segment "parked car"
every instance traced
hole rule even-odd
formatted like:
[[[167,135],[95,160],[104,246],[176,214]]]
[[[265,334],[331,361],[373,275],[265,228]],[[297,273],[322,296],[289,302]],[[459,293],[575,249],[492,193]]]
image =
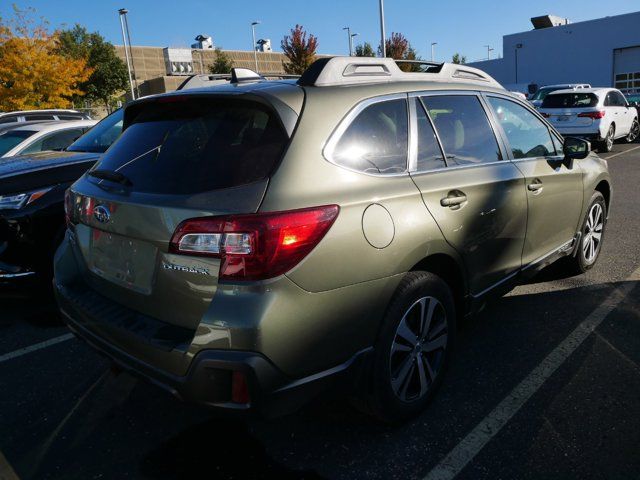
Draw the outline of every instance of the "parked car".
[[[0,124],[34,121],[45,121],[68,120],[91,120],[91,117],[87,114],[76,110],[62,109],[47,109],[45,110],[34,110],[22,111],[0,112]]]
[[[26,155],[43,151],[59,151],[66,148],[96,124],[96,120],[80,120],[76,121],[49,122],[25,125],[9,130],[0,133],[0,157],[9,157],[19,155]]]
[[[60,242],[65,231],[64,210],[64,191],[90,167],[120,134],[122,127],[122,111],[117,111],[103,120],[81,137],[64,151],[54,152],[41,152],[26,156],[18,156],[0,160],[0,283],[14,283],[23,279],[36,280],[46,285],[51,285],[53,252]]]
[[[536,93],[531,96],[530,101],[536,108],[540,108],[545,97],[550,93],[560,90],[578,90],[587,88],[591,88],[591,84],[559,84],[557,85],[550,85],[541,87]]]
[[[559,132],[564,135],[577,136],[588,139],[596,144],[601,152],[610,152],[616,139],[622,138],[629,142],[634,142],[640,133],[640,129],[637,110],[629,105],[627,101],[620,91],[612,88],[594,88],[577,91],[565,90],[553,92],[546,97],[540,109],[541,114],[553,124]]]
[[[426,72],[403,73],[391,58],[334,57],[317,60],[296,82],[260,80],[182,91],[140,99],[125,107],[123,134],[101,160],[69,189],[65,202],[69,228],[54,260],[56,297],[71,330],[126,369],[185,399],[228,411],[260,411],[272,415],[289,411],[328,387],[342,387],[360,398],[364,409],[387,421],[401,421],[421,411],[437,389],[452,353],[457,320],[478,310],[490,295],[497,295],[558,258],[570,272],[583,272],[595,265],[601,249],[611,192],[607,163],[590,152],[588,141],[562,137],[526,102],[514,97],[484,72],[460,64],[430,64]]]
[[[628,94],[627,93],[626,98],[629,104],[630,105],[636,108],[639,116],[640,114],[640,93],[636,93],[638,94]]]

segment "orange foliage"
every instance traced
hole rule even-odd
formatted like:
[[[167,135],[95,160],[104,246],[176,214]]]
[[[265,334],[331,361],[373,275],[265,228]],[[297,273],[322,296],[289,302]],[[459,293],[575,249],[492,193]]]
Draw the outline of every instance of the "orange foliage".
[[[85,94],[77,87],[80,83],[86,81],[92,72],[84,59],[71,59],[58,54],[58,33],[49,34],[46,23],[36,24],[26,15],[34,11],[23,12],[14,7],[15,19],[6,23],[0,17],[0,111],[70,107],[70,96]]]

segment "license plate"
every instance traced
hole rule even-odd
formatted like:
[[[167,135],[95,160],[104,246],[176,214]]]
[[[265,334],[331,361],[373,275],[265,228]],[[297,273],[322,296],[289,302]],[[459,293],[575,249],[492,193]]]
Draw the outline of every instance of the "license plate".
[[[156,248],[148,243],[92,228],[91,234],[90,255],[89,265],[92,272],[105,279],[140,293],[150,294],[155,264]]]
[[[567,115],[562,115],[564,116],[558,116],[556,119],[557,122],[561,122],[568,121],[570,120],[571,116]]]

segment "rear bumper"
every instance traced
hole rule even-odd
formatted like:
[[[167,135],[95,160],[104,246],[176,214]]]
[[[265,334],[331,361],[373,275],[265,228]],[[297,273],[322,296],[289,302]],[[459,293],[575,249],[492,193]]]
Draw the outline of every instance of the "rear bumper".
[[[268,417],[277,417],[294,411],[321,393],[327,390],[352,390],[360,386],[373,348],[362,350],[345,362],[332,368],[301,378],[291,378],[281,371],[266,357],[260,353],[246,351],[205,349],[195,355],[185,375],[176,375],[149,364],[129,354],[90,330],[82,319],[86,315],[63,286],[54,284],[54,290],[64,319],[71,331],[78,337],[106,356],[122,369],[152,383],[184,401],[228,412],[249,412]],[[247,383],[250,401],[246,403],[235,403],[232,399],[232,376],[234,372],[242,372]]]

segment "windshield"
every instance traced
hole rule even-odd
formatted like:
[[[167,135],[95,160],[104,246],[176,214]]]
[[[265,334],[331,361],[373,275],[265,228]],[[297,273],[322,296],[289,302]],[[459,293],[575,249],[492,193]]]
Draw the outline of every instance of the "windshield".
[[[119,109],[106,117],[68,147],[66,151],[79,152],[104,153],[120,135],[122,131],[123,119],[123,110]]]
[[[0,156],[4,155],[26,139],[37,133],[36,131],[26,130],[12,130],[0,134]]]
[[[568,87],[543,87],[533,96],[531,100],[544,100],[547,95],[552,92],[560,90],[567,88]]]
[[[596,95],[592,93],[563,93],[561,94],[555,94],[547,96],[544,100],[541,108],[580,108],[595,107],[598,103],[598,99]]]

